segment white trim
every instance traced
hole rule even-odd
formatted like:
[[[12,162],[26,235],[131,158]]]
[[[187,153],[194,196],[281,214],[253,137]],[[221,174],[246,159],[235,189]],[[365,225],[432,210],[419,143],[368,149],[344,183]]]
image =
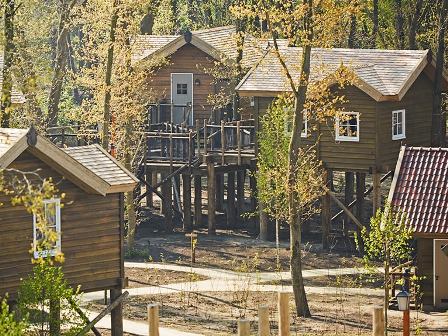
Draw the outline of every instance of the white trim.
[[[358,142],[360,141],[360,114],[359,112],[355,112],[349,111],[351,112],[337,112],[335,119],[335,140],[337,141]],[[357,128],[356,136],[343,136],[339,135],[339,127],[340,118],[339,116],[343,114],[346,115],[354,115],[356,116],[357,126],[356,124]]]
[[[195,74],[191,73],[173,72],[171,73],[170,74],[170,103],[173,104],[173,75],[191,75],[191,117],[192,125],[189,126],[194,126],[194,75]]]
[[[399,110],[394,110],[392,111],[391,120],[391,124],[392,140],[398,140],[405,139],[406,137],[406,111],[405,109],[401,109]],[[400,134],[395,135],[394,132],[394,115],[400,113],[402,114],[402,133]]]
[[[36,214],[33,214],[33,255],[35,260],[41,257],[55,256],[57,253],[61,252],[61,203],[59,198],[53,198],[51,199],[47,199],[43,200],[43,206],[45,212],[45,206],[48,204],[55,204],[56,214],[55,212],[56,221],[55,226],[56,224],[56,231],[58,235],[58,238],[56,242],[56,246],[54,249],[42,251],[36,251],[37,239],[37,221]]]
[[[300,134],[302,138],[306,138],[309,136],[308,131],[308,119],[306,116],[307,114],[305,110],[303,117],[303,124],[305,128],[304,133],[302,130]],[[291,131],[287,130],[289,129],[289,120],[286,120],[284,126],[284,130],[286,135],[290,137],[292,136],[292,129]],[[292,128],[293,120],[291,120],[290,119],[291,126]],[[293,116],[291,116],[288,113],[287,118],[289,115],[292,119]]]

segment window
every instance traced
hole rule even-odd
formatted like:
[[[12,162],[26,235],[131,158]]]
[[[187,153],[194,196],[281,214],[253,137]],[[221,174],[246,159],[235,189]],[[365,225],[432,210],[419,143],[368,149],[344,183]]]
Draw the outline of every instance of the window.
[[[287,119],[285,123],[285,133],[289,136],[293,135],[292,134],[293,120],[292,121],[293,115],[289,114],[288,113]],[[304,112],[304,117],[302,127],[301,137],[306,138],[308,135],[308,123],[307,112]]]
[[[405,109],[401,110],[392,111],[392,139],[395,140],[403,139],[406,137],[405,134]]]
[[[61,250],[61,228],[60,199],[49,199],[43,201],[43,215],[45,222],[45,228],[43,231],[41,226],[38,222],[38,218],[35,214],[33,217],[33,244],[34,258],[54,256]],[[52,231],[56,234],[53,238],[50,247],[48,244],[48,236]]]
[[[186,95],[188,92],[188,85],[186,84],[177,84],[177,94],[179,94]]]
[[[336,116],[336,140],[341,141],[359,141],[359,112],[339,112]]]

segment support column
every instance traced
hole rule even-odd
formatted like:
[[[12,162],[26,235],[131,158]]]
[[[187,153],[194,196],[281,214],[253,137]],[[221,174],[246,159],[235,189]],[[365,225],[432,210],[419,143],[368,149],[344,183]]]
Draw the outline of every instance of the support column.
[[[354,173],[352,172],[346,172],[345,175],[345,204],[346,206],[350,204],[353,200],[354,190]],[[348,232],[349,226],[351,221],[349,216],[345,214],[344,219],[344,236],[346,237],[348,236]]]
[[[216,210],[222,212],[224,209],[224,175],[222,174],[216,174]]]
[[[321,196],[321,217],[322,239],[323,250],[328,250],[329,246],[329,240],[331,224],[331,199],[330,194],[326,193]],[[324,172],[324,182],[329,189],[330,186],[330,175],[326,169]]]
[[[238,216],[240,221],[242,220],[242,216],[241,216],[244,212],[244,191],[245,175],[245,171],[240,169],[237,173],[237,202]]]
[[[227,224],[228,228],[235,228],[236,226],[236,217],[235,196],[235,172],[230,172],[228,173],[227,184],[227,209],[226,213],[227,217]]]
[[[377,211],[377,210],[381,208],[381,183],[380,179],[381,179],[380,173],[374,171],[372,175],[373,192],[372,195],[373,195],[372,199],[373,211],[373,215],[375,215]]]
[[[166,229],[168,232],[173,230],[173,220],[172,197],[172,189],[173,191],[171,179],[169,179],[164,183],[162,184],[161,189],[161,193],[163,197],[162,202],[162,212],[165,217]],[[161,179],[163,180],[166,178],[167,174],[163,173],[161,175]]]
[[[187,174],[186,174],[182,176],[183,178],[182,182],[183,200],[183,210],[184,214],[183,227],[183,231],[186,232],[191,232],[192,230],[192,223],[191,200],[191,176]]]
[[[366,186],[365,179],[366,181],[366,174],[364,173],[357,172],[356,175],[356,197],[357,201],[355,210],[357,210],[355,214],[358,219],[362,224],[363,222],[365,199],[364,195]],[[360,247],[360,251],[363,252],[363,244],[361,234],[361,230],[358,226],[357,229],[357,235]]]
[[[114,336],[123,336],[123,304],[121,303],[111,311],[111,335]],[[120,288],[116,288],[118,289],[111,289],[110,293],[111,297],[111,303],[115,301],[122,293],[122,289]]]
[[[201,224],[202,220],[202,191],[201,176],[199,175],[194,175],[194,211],[195,219],[194,223],[196,228],[199,228]]]
[[[153,192],[148,190],[150,189],[147,186],[146,188],[147,192],[146,199],[146,206],[150,208],[153,207]],[[154,185],[153,182],[153,177],[154,173],[147,167],[146,166],[146,171],[145,178],[146,182],[152,186]]]
[[[207,184],[208,206],[208,235],[216,235],[216,184],[215,167],[213,162],[207,162]]]

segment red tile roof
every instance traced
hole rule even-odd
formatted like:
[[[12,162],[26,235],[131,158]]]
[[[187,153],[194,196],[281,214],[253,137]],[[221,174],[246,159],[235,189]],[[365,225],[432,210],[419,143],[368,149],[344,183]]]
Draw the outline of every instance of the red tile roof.
[[[402,147],[393,182],[389,197],[391,204],[395,207],[397,207],[406,214],[408,224],[414,228],[416,234],[448,234],[448,148]]]

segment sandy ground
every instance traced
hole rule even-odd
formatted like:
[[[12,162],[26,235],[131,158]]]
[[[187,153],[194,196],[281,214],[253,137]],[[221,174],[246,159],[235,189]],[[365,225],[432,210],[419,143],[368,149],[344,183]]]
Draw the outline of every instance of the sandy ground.
[[[206,280],[207,277],[195,273],[191,273],[169,270],[155,269],[147,270],[149,269],[133,268],[125,268],[125,275],[128,279],[129,288],[141,287],[148,286],[153,286],[177,283],[186,282],[192,282]]]

